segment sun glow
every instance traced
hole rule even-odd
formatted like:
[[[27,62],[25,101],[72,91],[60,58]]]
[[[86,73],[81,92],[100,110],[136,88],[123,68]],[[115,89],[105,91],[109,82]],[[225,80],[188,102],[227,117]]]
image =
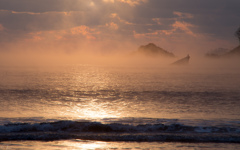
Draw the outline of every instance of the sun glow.
[[[94,2],[90,2],[90,6],[95,6],[95,3]]]
[[[102,0],[105,2],[109,2],[114,3],[116,1],[114,0]]]
[[[117,115],[113,114],[114,113],[108,112],[109,111],[105,108],[97,110],[88,110],[90,109],[84,110],[80,110],[78,111],[83,111],[83,115],[87,118],[85,119],[94,119],[109,118],[117,118]],[[81,117],[80,115],[79,117]]]
[[[102,142],[96,141],[98,142],[92,141],[79,140],[75,140],[73,141],[65,141],[61,142],[61,145],[67,145],[67,146],[72,148],[73,149],[89,149],[87,150],[94,149],[98,149],[103,147],[107,147],[107,143],[106,142]]]

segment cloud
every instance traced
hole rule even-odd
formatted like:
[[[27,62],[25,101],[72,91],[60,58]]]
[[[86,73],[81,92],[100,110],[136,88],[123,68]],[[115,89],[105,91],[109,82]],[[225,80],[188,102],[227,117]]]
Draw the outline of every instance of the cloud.
[[[54,28],[55,29],[59,29],[64,28],[66,24],[63,23],[63,20],[65,16],[65,13],[63,12],[51,12],[39,13],[25,12],[5,11],[0,11],[0,18],[1,22],[7,29],[12,30],[32,31],[50,30]]]
[[[173,14],[178,16],[179,17],[184,19],[185,18],[189,19],[193,18],[193,15],[189,13],[186,13],[175,11],[174,10]]]
[[[194,0],[187,0],[107,0],[41,0],[0,0],[0,44],[10,45],[17,42],[30,40],[35,43],[42,42],[55,42],[61,45],[63,41],[71,44],[79,42],[83,43],[86,41],[105,43],[109,42],[109,44],[126,41],[138,45],[149,42],[155,41],[161,43],[165,40],[165,45],[170,47],[175,44],[180,39],[196,39],[205,41],[210,39],[217,42],[222,41],[227,41],[220,43],[234,43],[235,38],[233,35],[239,25],[240,15],[240,11],[238,7],[240,5],[240,1],[236,0],[214,0],[210,1]],[[237,38],[235,43],[238,43]]]
[[[85,11],[89,9],[90,6],[91,8],[91,3],[95,1],[90,0],[86,1],[87,0],[0,0],[0,9],[3,10],[9,10],[19,12],[32,12],[39,13],[53,11],[57,12],[68,11]]]
[[[114,3],[116,1],[114,0],[103,0],[103,2],[107,2]]]
[[[113,13],[109,16],[111,17],[109,18],[116,19],[120,22],[128,25],[130,25],[134,24],[123,19],[121,19],[117,13]]]
[[[225,0],[215,1],[217,0],[208,1],[194,0],[196,1],[186,0],[177,1],[173,0],[150,0],[146,5],[142,5],[136,8],[137,14],[142,16],[140,20],[146,22],[146,21],[150,22],[149,18],[161,18],[161,23],[165,24],[164,20],[174,18],[177,16],[182,19],[182,21],[199,26],[200,28],[199,32],[205,33],[209,33],[218,36],[217,38],[223,38],[227,36],[232,36],[230,32],[227,32],[227,30],[233,30],[239,25],[240,15],[239,17],[240,10],[236,7],[240,5],[240,1],[235,0],[223,1]]]
[[[195,26],[189,23],[177,21],[172,25],[174,29],[172,30],[175,31],[178,29],[182,30],[183,31],[187,34],[192,36],[196,36],[196,34],[192,32],[190,28]]]
[[[93,28],[83,25],[82,25],[80,26],[79,26],[64,30],[54,30],[48,31],[32,32],[27,35],[29,35],[27,39],[26,40],[28,41],[41,42],[45,41],[46,42],[52,41],[51,42],[72,42],[76,42],[80,40],[85,40],[83,41],[90,40],[94,40],[96,39],[96,35],[100,34],[100,32]]]
[[[140,34],[135,31],[133,32],[135,38],[144,37],[159,36],[167,35],[167,36],[181,33],[182,34],[187,34],[193,36],[197,36],[197,34],[192,31],[192,28],[196,28],[196,25],[194,25],[185,21],[182,21],[186,18],[190,19],[194,18],[192,14],[179,12],[174,12],[172,13],[178,17],[165,19],[163,18],[152,18],[152,22],[153,20],[157,25],[158,29],[157,27],[154,31],[153,28],[154,24],[147,24],[152,28],[148,30],[152,32],[149,32]],[[163,26],[164,24],[168,24],[168,29],[161,28],[162,24]]]
[[[93,35],[97,33],[93,33],[95,32],[95,29],[92,29],[89,27],[83,25],[81,26],[76,27],[69,29],[71,30],[71,34],[74,35],[82,35],[86,37],[88,39],[95,39],[97,38]]]
[[[112,30],[118,30],[118,28],[119,28],[117,24],[113,22],[109,22],[111,23],[106,23],[106,26],[110,28]]]
[[[133,6],[140,5],[140,4],[148,2],[148,0],[103,0],[103,2],[110,3],[115,3],[119,2],[127,4],[131,6]]]
[[[181,35],[185,34],[195,37],[198,35],[196,34],[189,28],[194,27],[194,25],[184,22],[176,21],[175,23],[171,25],[172,27],[172,29],[168,30],[156,30],[151,32],[145,33],[138,33],[135,31],[133,31],[134,37],[137,38],[156,38],[166,36],[174,36],[178,35],[179,36],[178,34],[182,34]],[[181,31],[183,32],[180,32]]]
[[[152,20],[158,24],[158,25],[162,25],[161,20],[160,18],[153,18]]]
[[[149,1],[147,0],[118,0],[121,2],[129,4],[130,6],[134,6],[139,5],[142,3],[145,3]]]

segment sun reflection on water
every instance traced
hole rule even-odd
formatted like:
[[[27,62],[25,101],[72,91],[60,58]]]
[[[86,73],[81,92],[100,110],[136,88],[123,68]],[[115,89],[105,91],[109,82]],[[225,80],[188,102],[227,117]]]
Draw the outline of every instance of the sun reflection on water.
[[[71,142],[69,142],[68,146],[70,143],[72,147],[73,146],[75,148],[85,149],[90,150],[94,150],[98,149],[102,147],[106,147],[107,143],[106,142],[96,141],[88,141],[76,140],[76,141],[75,143]]]
[[[91,102],[87,105],[89,106],[85,108],[76,108],[76,110],[75,110],[78,115],[79,119],[80,118],[83,116],[87,119],[93,119],[110,118],[115,118],[119,117],[117,113],[112,110],[109,109],[105,106],[101,106],[99,103],[99,105],[93,102]]]

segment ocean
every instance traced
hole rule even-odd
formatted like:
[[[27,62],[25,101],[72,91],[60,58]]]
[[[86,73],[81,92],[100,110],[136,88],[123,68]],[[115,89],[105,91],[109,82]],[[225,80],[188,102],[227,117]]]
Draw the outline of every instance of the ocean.
[[[163,149],[167,150],[174,149],[194,150],[207,149],[240,149],[240,71],[238,65],[234,68],[229,67],[193,66],[160,66],[135,66],[80,64],[76,65],[64,65],[43,67],[39,66],[0,66],[0,149],[95,149]]]

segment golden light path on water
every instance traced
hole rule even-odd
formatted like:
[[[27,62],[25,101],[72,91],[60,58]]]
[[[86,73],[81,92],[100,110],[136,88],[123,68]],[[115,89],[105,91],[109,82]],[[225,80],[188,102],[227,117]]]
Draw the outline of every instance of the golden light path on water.
[[[141,71],[132,68],[125,70],[119,69],[121,70],[106,67],[98,66],[81,65],[79,66],[75,66],[70,69],[63,70],[55,76],[51,77],[53,81],[54,87],[59,87],[56,89],[63,92],[62,96],[51,100],[47,99],[42,99],[42,103],[48,104],[44,106],[36,106],[43,109],[42,114],[47,118],[56,118],[60,117],[70,119],[98,119],[109,118],[132,117],[143,117],[151,113],[146,114],[146,109],[150,109],[154,106],[150,102],[146,102],[138,101],[138,96],[131,97],[129,101],[127,96],[121,95],[124,93],[116,91],[118,90],[125,90],[125,86],[127,83],[127,87],[131,87],[135,88],[134,84],[137,83],[138,85],[141,81],[136,78],[138,78],[145,74]],[[152,117],[159,117],[157,116],[152,116],[155,114],[151,114]],[[127,72],[124,75],[122,71]],[[34,113],[28,112],[32,115]],[[68,93],[70,89],[71,93]],[[81,96],[79,97],[78,92]],[[117,90],[115,88],[119,88]]]
[[[5,80],[1,81],[3,86],[7,89],[21,89],[19,90],[10,90],[11,97],[6,97],[12,101],[3,101],[3,108],[1,117],[42,117],[48,119],[96,119],[113,118],[136,117],[163,118],[197,118],[199,119],[208,117],[209,119],[219,117],[218,113],[221,113],[222,109],[214,109],[214,105],[205,105],[205,103],[199,103],[198,97],[185,97],[182,95],[191,90],[190,95],[194,92],[197,94],[203,94],[207,91],[221,91],[225,90],[238,89],[238,84],[239,78],[233,75],[238,75],[239,69],[224,68],[217,64],[217,66],[205,66],[190,65],[186,67],[179,68],[166,66],[144,66],[145,60],[142,65],[115,66],[109,65],[84,65],[86,64],[74,65],[56,66],[47,68],[43,67],[35,68],[27,67],[6,69],[7,74],[2,74]],[[190,99],[194,103],[186,103],[185,98]],[[202,109],[206,109],[211,113],[206,114]],[[199,106],[195,107],[194,102]],[[223,109],[228,109],[225,105]],[[234,111],[234,108],[228,111]],[[211,112],[214,110],[218,112]]]
[[[75,140],[53,141],[46,142],[30,141],[20,141],[2,142],[0,146],[0,149],[32,149],[43,150],[47,149],[48,150],[57,150],[61,149],[68,150],[68,149],[75,150],[106,150],[110,149],[117,150],[127,149],[134,150],[147,150],[145,149],[157,150],[161,149],[168,150],[179,149],[183,150],[187,149],[188,150],[192,149],[197,150],[207,149],[209,148],[212,150],[220,150],[233,149],[237,149],[240,147],[236,144],[216,143],[201,143],[173,142],[175,143],[167,142],[114,142],[108,142],[94,141],[82,140],[79,139]]]
[[[73,66],[61,67],[57,70],[18,70],[14,72],[9,71],[10,76],[3,75],[6,80],[1,83],[5,86],[5,82],[11,84],[15,87],[24,87],[19,90],[10,90],[11,95],[5,94],[1,94],[11,100],[3,102],[1,117],[11,118],[30,118],[31,123],[31,118],[40,117],[40,121],[79,120],[99,121],[106,123],[117,121],[122,121],[131,117],[139,119],[155,118],[178,119],[206,119],[239,118],[236,114],[239,114],[239,108],[229,103],[221,104],[223,101],[220,97],[218,102],[214,100],[221,91],[227,92],[233,90],[232,92],[239,91],[239,72],[231,71],[224,73],[220,70],[215,71],[210,69],[204,72],[197,70],[193,70],[189,67],[179,71],[168,68],[155,67],[151,68],[129,67],[121,68],[105,66],[88,65]],[[49,142],[27,141],[20,142],[23,149],[29,148],[44,149],[107,149],[147,149],[156,148],[175,149],[179,146],[185,148],[194,147],[199,148],[199,143],[175,143],[153,143],[121,142],[104,142],[75,139],[73,140],[53,141]],[[8,144],[14,149],[13,143],[19,144],[17,142],[7,142],[1,143],[0,148],[7,148]],[[211,98],[208,100],[213,100],[213,103],[204,101],[204,98]],[[204,147],[213,143],[201,143]],[[228,144],[227,148],[231,148],[232,144]],[[210,147],[215,147],[218,145],[210,145]]]
[[[225,73],[226,77],[222,80],[223,76],[220,69],[219,73],[209,69],[207,71],[195,70],[191,66],[183,68],[180,70],[173,70],[176,68],[152,67],[138,67],[140,66],[117,67],[96,65],[70,65],[57,68],[41,69],[30,68],[18,70],[8,70],[8,75],[4,75],[5,80],[1,84],[15,87],[21,87],[22,90],[12,91],[13,95],[10,97],[11,101],[4,101],[2,112],[7,111],[0,117],[42,117],[48,119],[88,119],[121,118],[128,117],[167,118],[171,119],[178,118],[217,118],[222,109],[218,109],[213,113],[210,111],[215,110],[213,106],[202,103],[196,108],[193,102],[198,102],[198,99],[192,99],[193,104],[189,103],[186,104],[185,98],[181,95],[170,95],[173,94],[183,94],[188,91],[199,92],[203,94],[206,91],[211,91],[216,89],[220,90],[237,89],[239,77],[232,79],[231,72]],[[210,113],[206,114],[207,113],[201,110],[207,108]],[[234,111],[234,108],[228,111]],[[223,109],[227,108],[225,105]]]
[[[91,95],[96,95],[98,94],[94,92],[89,94],[85,90],[84,94],[91,96],[89,97],[81,98],[81,103],[76,103],[73,107],[65,111],[70,112],[69,117],[83,118],[86,119],[95,119],[110,118],[114,118],[121,117],[119,113],[118,115],[113,109],[112,111],[112,106],[111,101],[107,101],[103,103],[99,102],[99,98],[94,98],[96,97]],[[86,66],[88,67],[87,72],[83,73],[78,70],[74,73],[72,78],[76,81],[72,81],[76,84],[72,87],[74,88],[74,86],[78,88],[81,87],[91,87],[91,90],[94,91],[101,89],[107,88],[111,85],[110,81],[115,79],[110,77],[109,73],[105,70],[93,68],[90,67],[92,66]],[[109,97],[104,97],[100,95],[100,98],[107,98]],[[87,101],[85,102],[82,103],[82,101]]]

